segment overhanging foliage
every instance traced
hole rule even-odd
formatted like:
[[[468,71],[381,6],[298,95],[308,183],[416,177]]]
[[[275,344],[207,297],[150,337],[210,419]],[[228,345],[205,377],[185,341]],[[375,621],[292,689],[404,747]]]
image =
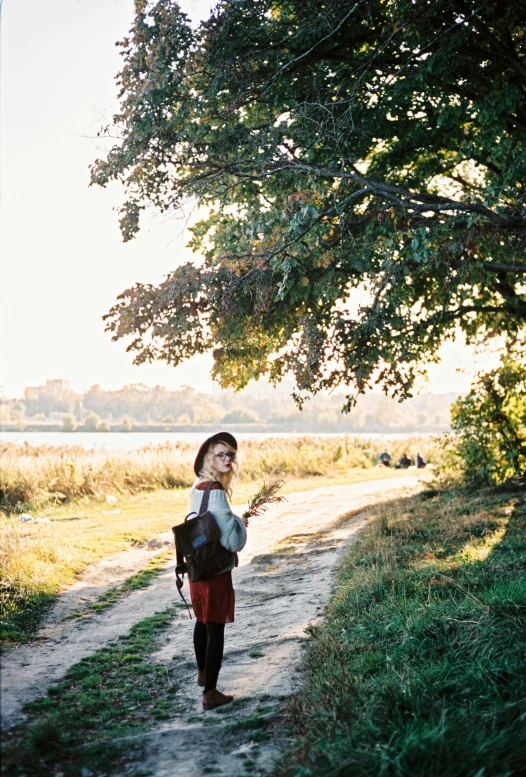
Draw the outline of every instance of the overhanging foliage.
[[[160,358],[175,365],[194,354],[213,349],[216,376],[223,386],[239,387],[264,374],[278,380],[292,370],[300,397],[343,384],[362,392],[373,380],[400,397],[409,396],[416,377],[444,340],[461,328],[468,338],[521,330],[526,320],[525,274],[526,98],[525,18],[523,2],[455,2],[451,0],[318,0],[220,2],[213,16],[194,31],[173,0],[137,1],[131,36],[121,43],[124,65],[119,77],[121,109],[113,124],[123,139],[92,168],[92,181],[103,186],[115,179],[123,181],[127,193],[120,219],[125,241],[137,234],[141,211],[149,205],[166,212],[198,201],[205,215],[193,230],[192,247],[204,256],[205,263],[184,263],[156,287],[140,284],[124,292],[105,319],[114,339],[130,336],[136,363]],[[357,289],[365,301],[357,311],[348,301]]]

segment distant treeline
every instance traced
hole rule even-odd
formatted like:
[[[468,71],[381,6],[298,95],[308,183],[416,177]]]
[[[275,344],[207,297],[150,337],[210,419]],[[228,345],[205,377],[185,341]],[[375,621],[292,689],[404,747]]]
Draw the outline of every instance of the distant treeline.
[[[237,425],[249,424],[253,430],[257,427],[287,431],[369,432],[390,430],[397,431],[447,431],[450,427],[449,405],[457,398],[456,394],[424,394],[401,403],[384,395],[372,394],[360,397],[356,408],[349,414],[341,414],[342,395],[318,396],[305,403],[301,412],[295,405],[286,386],[282,385],[275,389],[263,384],[236,394],[228,390],[210,394],[200,393],[188,386],[172,392],[161,386],[151,388],[140,384],[129,385],[115,391],[106,391],[96,384],[83,394],[60,387],[61,381],[49,381],[47,386],[26,389],[23,400],[0,400],[1,420],[4,425],[27,425],[51,422],[92,430],[143,425],[176,425],[181,427],[222,424]]]

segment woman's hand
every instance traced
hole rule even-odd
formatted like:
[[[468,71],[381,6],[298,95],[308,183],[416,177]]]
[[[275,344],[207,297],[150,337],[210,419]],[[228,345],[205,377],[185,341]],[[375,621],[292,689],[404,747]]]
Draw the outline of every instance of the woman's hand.
[[[245,513],[243,514],[241,518],[243,523],[245,527],[248,527],[249,524],[249,520]]]

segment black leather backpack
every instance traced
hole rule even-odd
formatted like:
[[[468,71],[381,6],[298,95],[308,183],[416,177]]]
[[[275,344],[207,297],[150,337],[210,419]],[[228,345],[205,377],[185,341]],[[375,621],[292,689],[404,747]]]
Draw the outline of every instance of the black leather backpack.
[[[220,542],[220,529],[213,515],[208,511],[209,495],[214,483],[213,481],[208,483],[204,490],[199,515],[192,513],[187,515],[184,522],[171,528],[174,534],[176,553],[176,566],[175,571],[177,588],[183,600],[188,605],[182,593],[185,572],[191,582],[197,582],[203,579],[213,577],[230,564],[237,566],[237,554],[224,548]]]

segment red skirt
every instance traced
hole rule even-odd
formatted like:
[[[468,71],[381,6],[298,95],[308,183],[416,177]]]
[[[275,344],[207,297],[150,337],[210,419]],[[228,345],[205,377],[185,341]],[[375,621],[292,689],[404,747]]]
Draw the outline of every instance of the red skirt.
[[[233,588],[231,570],[218,575],[193,583],[189,583],[191,601],[196,619],[204,623],[234,623],[235,592]]]

